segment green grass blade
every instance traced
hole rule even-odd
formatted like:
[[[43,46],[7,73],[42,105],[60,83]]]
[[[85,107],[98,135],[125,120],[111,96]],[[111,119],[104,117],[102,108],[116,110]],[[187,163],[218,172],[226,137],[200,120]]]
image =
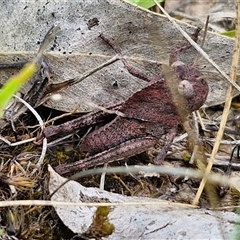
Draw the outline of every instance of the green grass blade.
[[[0,119],[3,115],[3,111],[15,93],[18,92],[24,83],[35,74],[38,68],[37,64],[33,62],[32,62],[28,64],[27,64],[21,69],[19,73],[8,80],[2,88],[0,92]]]

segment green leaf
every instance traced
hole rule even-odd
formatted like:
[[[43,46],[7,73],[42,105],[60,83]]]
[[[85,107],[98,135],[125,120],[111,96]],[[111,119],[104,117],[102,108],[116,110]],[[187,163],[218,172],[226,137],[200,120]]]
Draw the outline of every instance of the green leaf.
[[[27,81],[37,72],[38,68],[38,63],[42,57],[44,51],[53,37],[54,37],[56,33],[59,29],[59,26],[55,26],[57,27],[52,27],[47,33],[41,45],[36,57],[29,63],[24,66],[17,75],[14,76],[9,79],[0,90],[0,118],[2,118],[4,111],[5,108],[15,93],[19,91],[23,84]]]
[[[154,1],[152,0],[127,0],[130,2],[139,6],[147,9],[153,7],[155,5],[156,5]],[[159,3],[162,2],[166,1],[164,0],[158,0]]]
[[[10,100],[13,96],[30,77],[32,77],[37,70],[38,68],[36,63],[34,62],[32,62],[23,67],[19,73],[15,76],[11,77],[2,88],[0,92],[0,118],[2,117],[4,108],[6,107]]]
[[[220,33],[222,35],[223,35],[230,37],[235,37],[236,32],[234,31],[236,30],[232,30],[228,31]]]

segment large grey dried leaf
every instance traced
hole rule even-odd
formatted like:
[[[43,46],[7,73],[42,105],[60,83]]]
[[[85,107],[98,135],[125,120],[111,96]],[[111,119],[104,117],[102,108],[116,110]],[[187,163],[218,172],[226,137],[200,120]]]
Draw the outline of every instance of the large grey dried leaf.
[[[121,48],[124,54],[130,58],[129,62],[152,74],[156,74],[160,69],[152,61],[157,61],[163,64],[168,64],[169,55],[172,50],[183,45],[184,41],[180,34],[165,17],[139,9],[121,0],[79,0],[66,2],[62,0],[56,1],[32,0],[20,1],[11,1],[1,1],[0,6],[0,15],[1,35],[0,48],[3,53],[0,56],[0,62],[18,62],[31,58],[38,48],[40,42],[47,31],[53,24],[59,24],[61,28],[56,39],[49,48],[46,58],[54,73],[53,83],[61,82],[78,76],[111,58],[114,54],[112,50],[102,42],[99,36],[100,32],[112,38]],[[144,82],[132,76],[125,70],[120,62],[116,62],[89,77],[82,82],[71,86],[61,91],[62,99],[57,101],[48,100],[44,105],[63,111],[69,111],[75,108],[79,103],[83,103],[79,110],[88,112],[92,108],[86,104],[91,101],[97,104],[108,105],[125,99],[144,86]],[[220,67],[229,73],[233,48],[233,40],[209,32],[204,49]],[[201,58],[197,68],[218,79],[209,81],[210,91],[206,106],[218,104],[224,101],[228,84],[207,61]],[[181,60],[187,63],[192,63],[197,54],[193,49],[181,54]],[[3,82],[14,72],[11,70],[0,70],[0,81]],[[194,27],[179,23],[189,33],[194,33]],[[98,25],[89,28],[89,21],[94,18],[98,19]],[[32,82],[25,86],[25,91],[31,87]]]
[[[109,222],[114,224],[115,230],[107,239],[225,239],[229,239],[233,238],[233,231],[236,225],[234,224],[237,214],[230,212],[216,212],[200,209],[193,209],[174,206],[169,202],[169,205],[160,200],[149,198],[129,197],[104,191],[97,188],[87,188],[74,181],[70,181],[57,191],[51,198],[52,201],[69,202],[81,203],[82,202],[112,202],[123,203],[138,202],[138,205],[122,205],[113,207],[109,215]],[[82,206],[57,206],[54,208],[64,224],[75,233],[81,234],[87,231],[93,220],[93,217],[96,211],[96,207]],[[49,192],[51,193],[67,179],[57,174],[49,165],[50,180],[49,183]],[[159,205],[151,205],[152,201],[159,202]],[[150,204],[141,204],[146,202]]]

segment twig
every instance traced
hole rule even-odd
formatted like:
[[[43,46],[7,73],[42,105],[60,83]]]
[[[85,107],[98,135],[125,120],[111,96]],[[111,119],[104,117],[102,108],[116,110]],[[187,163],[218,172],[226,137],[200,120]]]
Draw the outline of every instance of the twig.
[[[102,190],[104,190],[105,180],[106,176],[106,172],[104,172],[101,174],[100,183],[100,187],[98,187]],[[108,164],[107,163],[105,164],[104,165],[103,169],[107,169]]]
[[[125,114],[121,112],[122,111],[108,109],[104,107],[98,105],[92,102],[90,102],[86,103],[86,104],[92,107],[102,111],[106,113],[118,115],[117,116],[125,117]]]
[[[13,201],[1,201],[0,204],[0,208],[2,207],[15,206],[35,206],[63,206],[67,207],[72,206],[86,206],[90,207],[95,206],[134,206],[147,205],[172,206],[176,206],[185,208],[187,207],[191,208],[195,208],[197,207],[189,204],[183,204],[165,201],[157,201],[153,202],[149,201],[128,202],[100,202],[67,202],[40,200],[15,200]]]
[[[113,57],[102,64],[101,64],[95,68],[90,70],[86,72],[80,76],[79,76],[75,78],[70,80],[72,81],[70,85],[72,85],[76,84],[80,82],[89,76],[105,67],[119,60],[119,57],[117,56],[115,56]]]
[[[202,40],[200,48],[201,47],[203,50],[203,45],[204,45],[207,34],[208,27],[209,21],[209,16],[208,14],[207,19],[205,25],[204,31],[204,35]],[[196,66],[198,61],[200,57],[200,53],[198,51],[198,53],[194,61],[193,67],[194,66]]]
[[[62,114],[51,119],[46,121],[46,122],[43,123],[46,125],[50,123],[65,117],[70,116],[77,112],[78,108],[79,108],[81,104],[82,103],[78,104],[76,108],[75,108],[71,111],[67,113]],[[28,126],[28,128],[35,128],[40,126],[38,125],[34,125],[32,126]]]
[[[136,166],[120,167],[113,167],[105,169],[101,168],[92,169],[84,171],[79,172],[74,175],[73,175],[62,184],[60,185],[56,191],[61,187],[68,182],[72,180],[76,180],[84,177],[94,175],[101,174],[106,171],[106,174],[119,173],[136,173],[140,174],[145,173],[158,173],[170,175],[187,176],[191,178],[201,179],[204,175],[203,171],[186,168],[178,167],[180,168],[162,166],[158,166],[154,165],[150,166],[140,166],[134,165]],[[222,184],[227,184],[231,186],[236,186],[234,185],[238,184],[239,180],[235,178],[230,178],[222,175],[218,173],[212,173],[207,176],[208,180],[215,183]]]
[[[35,141],[37,139],[35,137],[33,138],[28,139],[20,141],[13,143],[12,143],[8,140],[0,135],[0,140],[4,142],[8,145],[12,147],[14,146],[18,146],[26,143]]]
[[[197,139],[199,139],[199,131],[197,119],[196,115],[193,111],[192,116],[192,117],[194,124],[194,131],[196,134]],[[198,145],[196,144],[194,144],[194,147],[193,152],[191,156],[191,158],[189,162],[191,164],[195,163],[194,162],[194,160],[198,150]]]
[[[48,147],[52,147],[55,146],[64,140],[69,138],[74,135],[72,133],[67,135],[63,137],[62,137],[50,142],[50,143],[47,144]]]

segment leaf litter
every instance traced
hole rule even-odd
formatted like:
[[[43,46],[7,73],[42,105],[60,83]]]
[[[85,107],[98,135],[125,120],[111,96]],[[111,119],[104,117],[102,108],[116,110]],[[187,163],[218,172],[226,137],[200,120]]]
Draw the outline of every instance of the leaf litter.
[[[39,149],[33,144],[28,143],[20,147],[16,147],[10,151],[8,146],[4,145],[1,147],[2,153],[1,157],[4,162],[6,162],[6,158],[11,160],[6,163],[3,168],[4,177],[11,181],[4,182],[7,186],[11,186],[11,193],[16,193],[15,199],[47,199],[48,195],[48,183],[46,177],[46,168],[41,168],[39,171],[32,174],[39,155]],[[106,176],[105,185],[105,189],[118,193],[125,193],[126,195],[160,197],[172,201],[191,203],[195,195],[196,190],[198,186],[198,181],[192,180],[187,180],[186,182],[182,182],[182,178],[174,177],[170,179],[166,176],[143,178],[137,174],[126,175],[119,175],[120,179],[109,176]],[[73,48],[77,53],[72,58],[68,66],[68,60],[61,59],[61,60],[58,66],[67,66],[63,68],[54,66],[58,62],[59,56],[57,53],[55,58],[51,59],[54,53],[49,53],[45,55],[54,70],[53,72],[60,78],[60,82],[67,80],[72,79],[82,73],[87,71],[93,67],[86,68],[92,61],[95,67],[107,59],[109,59],[113,56],[102,54],[101,50],[102,46],[97,40],[93,41],[90,39],[82,42],[75,36],[73,40],[68,39],[67,41],[72,41]],[[46,207],[34,207],[32,208],[26,207],[15,209],[15,214],[14,218],[8,218],[7,222],[11,225],[20,216],[20,224],[13,227],[19,231],[20,236],[35,236],[36,239],[41,239],[43,233],[51,239],[54,239],[52,231],[46,232],[48,228],[44,229],[40,223],[47,222],[49,227],[55,229],[59,228],[61,224],[55,215],[56,220],[52,222],[48,222],[48,219],[52,219],[55,213],[51,211]],[[44,165],[45,167],[47,162],[54,166],[69,160],[79,159],[79,155],[74,146],[73,142],[78,140],[73,136],[68,141],[64,140],[64,145],[58,145],[51,149],[45,159]],[[188,160],[189,156],[187,142],[181,142],[181,144],[175,144],[171,150],[168,159],[172,159],[172,163],[176,166],[189,166],[187,162],[181,162],[175,160],[183,157],[182,151],[185,151],[184,159]],[[141,66],[141,62],[137,61],[140,58],[134,50],[138,45],[133,41],[133,37],[130,37],[128,41],[125,40],[125,36],[121,34],[118,42],[130,58],[135,61],[131,62],[136,66]],[[18,133],[17,139],[25,136],[34,135],[36,134],[31,129],[25,127],[33,123],[29,115],[23,115],[16,124],[15,127]],[[99,73],[101,74],[94,77],[95,80],[104,73],[108,79],[112,79],[111,84],[107,85],[108,86],[115,83],[115,78],[111,73],[117,69],[124,72],[124,75],[117,76],[117,79],[122,79],[126,78],[127,74],[118,62],[114,64],[110,65],[113,69],[109,72],[104,69]],[[142,164],[144,160],[147,164],[156,153],[154,149],[151,149],[149,155],[143,155],[135,157],[129,160],[127,164]],[[49,105],[45,105],[64,111],[71,111],[77,106],[77,102],[89,102],[84,97],[84,100],[78,100],[72,104],[70,102],[70,108],[66,109],[64,103],[57,106],[55,102]],[[99,176],[92,177],[83,179],[82,181],[85,186],[99,186]],[[26,50],[36,51],[34,44],[31,47],[30,45],[36,41],[28,39],[26,42],[23,38],[22,43],[28,42],[29,46],[28,46],[21,47],[19,42],[17,45],[19,51]],[[137,33],[134,24],[125,23],[122,28],[118,29],[118,33],[130,31]],[[94,84],[90,87],[82,88],[85,93],[89,89],[102,90],[105,83],[98,82],[98,84]],[[137,48],[141,49],[140,56],[142,59],[146,59],[149,47],[147,44]],[[218,126],[219,123],[212,118],[211,117],[216,110],[210,109],[205,109],[205,114],[210,115],[211,125]],[[166,59],[162,60],[157,58],[158,61],[163,61],[166,65],[166,60],[169,55],[170,51],[169,47],[163,48],[163,50],[159,55],[164,57]],[[102,91],[99,98],[95,98],[96,102],[95,103],[99,105],[99,100],[102,100],[102,96],[107,97],[107,102],[111,101],[106,91]],[[229,165],[225,163],[229,156],[231,148],[227,147],[227,153],[220,157],[225,157],[224,161],[220,158],[225,167]],[[20,225],[24,228],[26,223],[32,223],[32,231],[27,231],[25,226],[25,231],[20,232]],[[209,131],[209,139],[206,143],[206,148],[210,148],[211,152],[211,144],[210,140],[214,138],[214,133]],[[67,93],[64,93],[63,98],[67,103],[69,99],[65,96],[78,96],[71,91]],[[1,134],[9,137],[13,135],[8,128],[5,128]],[[94,54],[99,52],[102,55],[104,60],[96,61]],[[201,206],[209,206],[207,199],[203,196],[201,200]],[[78,60],[80,55],[85,65],[80,67],[75,64]],[[149,68],[150,61],[146,60],[147,64],[142,65],[148,72],[154,68]],[[113,38],[116,38],[114,29],[118,25],[114,25],[109,32]],[[196,53],[191,53],[184,57],[184,60],[192,62],[191,56]],[[159,22],[157,20],[155,27],[156,28],[150,27],[152,33],[155,29],[155,34],[158,35],[158,27],[156,27]],[[85,53],[81,55],[76,51],[84,45]],[[171,41],[173,44],[172,48],[177,45],[182,37],[176,37],[177,41]],[[174,224],[169,220],[169,225],[159,226],[158,229],[161,233],[162,227],[165,228]],[[224,43],[224,41],[228,42],[226,52],[228,47],[231,49],[230,40],[224,38],[220,40]],[[23,56],[21,53],[19,59],[29,59],[29,52]],[[3,190],[3,199],[9,199],[9,195]],[[92,37],[98,34],[95,32],[87,32],[84,37],[89,34]],[[211,45],[211,41],[215,38],[211,35],[206,41]],[[46,30],[45,23],[40,27],[40,32]],[[132,11],[139,15],[141,10],[132,9]],[[222,102],[217,98],[213,101],[213,105],[220,102]],[[38,35],[39,32],[35,30],[31,30],[32,25],[29,30]],[[208,64],[200,62],[199,65],[209,67]],[[24,220],[22,220],[22,212],[27,213]],[[236,140],[234,136],[230,135],[227,137],[232,140]],[[167,26],[169,26],[166,20],[160,20]],[[64,56],[63,47],[67,47],[64,42],[61,51]],[[90,31],[96,30],[98,26],[93,26]],[[140,44],[143,40],[136,37],[136,39]],[[90,110],[89,106],[85,107],[84,111],[89,111]],[[65,35],[64,31],[68,28],[63,26],[62,31]],[[32,221],[32,219],[39,219],[40,216],[41,221]],[[139,32],[139,36],[143,35],[144,30]],[[167,45],[166,42],[159,40],[163,45]],[[225,69],[231,64],[226,62]],[[128,9],[131,9],[130,5],[123,5],[124,7],[128,6]],[[91,53],[93,48],[97,51],[89,55]],[[23,190],[19,191],[23,186],[27,187]],[[71,58],[70,54],[71,50],[69,48],[69,59]],[[89,101],[94,101],[92,95]],[[226,203],[232,205],[232,200]],[[83,6],[84,11],[89,8],[87,5],[85,9]],[[2,49],[6,52],[10,51],[4,48]],[[20,181],[17,181],[15,177],[19,177]],[[182,192],[186,192],[186,195],[181,195]],[[34,182],[34,188],[31,184],[27,184]],[[179,154],[175,159],[174,154]],[[125,3],[119,2],[119,6]],[[84,32],[84,26],[80,31]],[[207,46],[206,52],[208,52],[209,46]],[[178,234],[184,234],[181,230]],[[222,85],[219,85],[224,89],[226,88]],[[120,93],[120,97],[117,101],[123,96]],[[128,37],[132,35],[128,32]],[[136,90],[131,89],[131,93]],[[231,125],[231,129],[236,126]],[[108,28],[107,23],[104,27]],[[10,54],[10,59],[14,59],[13,58]],[[86,59],[82,56],[87,55]],[[152,59],[155,59],[155,53]],[[214,92],[213,88],[211,86],[212,92]],[[82,133],[76,133],[76,136]],[[146,22],[142,25],[146,26]],[[28,36],[27,32],[24,36]],[[149,215],[153,215],[152,211]],[[95,91],[95,96],[98,95]],[[129,84],[125,86],[128,88]],[[14,141],[13,137],[10,139]],[[148,58],[151,59],[152,55]],[[7,216],[6,212],[3,213]],[[85,43],[91,43],[88,45]],[[118,80],[117,84],[120,84]],[[225,95],[220,93],[219,95]],[[63,119],[59,121],[65,121]],[[17,233],[13,233],[17,236]],[[8,74],[5,79],[9,76]]]

